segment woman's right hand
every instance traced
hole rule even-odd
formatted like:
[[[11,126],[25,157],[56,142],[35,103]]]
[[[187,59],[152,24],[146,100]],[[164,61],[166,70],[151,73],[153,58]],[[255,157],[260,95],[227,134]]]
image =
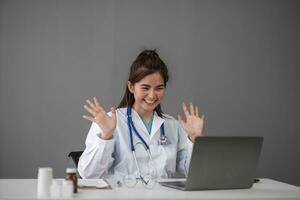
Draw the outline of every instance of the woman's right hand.
[[[83,115],[83,118],[96,123],[102,130],[102,133],[100,134],[100,138],[106,140],[112,139],[114,131],[116,127],[116,112],[114,108],[113,107],[111,108],[112,116],[109,116],[100,104],[97,98],[93,96],[93,101],[92,101],[88,99],[86,101],[87,105],[84,105],[84,109],[92,115],[90,116]]]

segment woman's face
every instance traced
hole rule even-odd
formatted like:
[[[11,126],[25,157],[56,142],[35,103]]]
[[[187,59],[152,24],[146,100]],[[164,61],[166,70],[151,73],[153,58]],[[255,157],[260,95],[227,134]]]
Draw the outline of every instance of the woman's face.
[[[140,81],[133,84],[130,82],[128,82],[128,88],[130,92],[134,95],[135,101],[134,105],[133,107],[137,110],[135,111],[148,112],[153,112],[154,109],[159,105],[162,100],[163,99],[165,90],[164,81],[162,77],[159,73],[154,73],[145,77],[141,80]]]

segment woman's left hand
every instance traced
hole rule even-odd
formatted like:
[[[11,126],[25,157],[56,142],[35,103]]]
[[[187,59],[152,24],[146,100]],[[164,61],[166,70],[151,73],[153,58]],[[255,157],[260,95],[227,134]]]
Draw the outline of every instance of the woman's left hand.
[[[184,121],[180,115],[178,115],[178,120],[181,125],[185,130],[188,134],[189,139],[194,143],[196,138],[197,137],[202,136],[202,134],[204,123],[204,114],[203,116],[202,114],[200,118],[199,115],[198,107],[193,105],[191,101],[190,105],[190,109],[189,111],[185,103],[183,101],[182,106],[182,108],[186,118]]]

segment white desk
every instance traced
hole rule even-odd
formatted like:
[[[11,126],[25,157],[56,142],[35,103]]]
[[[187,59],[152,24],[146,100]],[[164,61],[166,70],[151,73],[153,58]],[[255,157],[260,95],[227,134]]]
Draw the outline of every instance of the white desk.
[[[215,199],[213,200],[230,199],[256,200],[263,199],[300,199],[300,187],[298,187],[280,182],[269,179],[260,179],[260,183],[255,183],[251,189],[225,190],[197,191],[181,191],[161,186],[157,184],[154,189],[150,190],[148,189],[144,189],[141,185],[134,188],[130,188],[122,187],[110,190],[98,189],[80,189],[78,194],[74,195],[74,199],[131,199],[129,200],[138,199],[189,199]],[[36,191],[37,179],[0,179],[0,199],[36,199]]]

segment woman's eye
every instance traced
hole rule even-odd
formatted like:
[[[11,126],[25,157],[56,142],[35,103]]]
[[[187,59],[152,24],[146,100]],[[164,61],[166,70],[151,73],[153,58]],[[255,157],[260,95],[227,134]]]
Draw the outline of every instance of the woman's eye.
[[[143,87],[142,90],[148,90],[150,88]]]

